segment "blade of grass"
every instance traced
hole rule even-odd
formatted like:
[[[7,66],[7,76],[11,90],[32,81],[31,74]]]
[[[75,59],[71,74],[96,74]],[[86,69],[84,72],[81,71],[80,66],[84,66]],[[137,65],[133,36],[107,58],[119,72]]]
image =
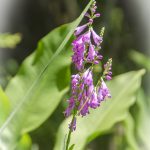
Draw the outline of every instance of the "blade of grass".
[[[44,74],[47,69],[53,60],[60,54],[64,47],[67,43],[68,41],[71,37],[75,29],[79,24],[84,16],[84,15],[87,11],[92,3],[92,0],[90,0],[90,1],[87,6],[86,6],[84,10],[81,14],[77,19],[77,20],[72,23],[72,30],[68,33],[66,37],[60,45],[54,54],[49,61],[43,68],[40,73],[37,77],[33,82],[31,86],[27,92],[24,97],[18,104],[13,111],[12,111],[7,119],[0,129],[0,138],[1,136],[1,135],[4,130],[7,126],[18,111],[20,108],[32,93],[32,91],[36,86],[40,80],[41,78]]]

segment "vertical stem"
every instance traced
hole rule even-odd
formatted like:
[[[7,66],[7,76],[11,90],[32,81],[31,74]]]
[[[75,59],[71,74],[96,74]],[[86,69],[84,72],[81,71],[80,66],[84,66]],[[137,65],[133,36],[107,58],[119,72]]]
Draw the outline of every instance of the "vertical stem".
[[[72,130],[73,123],[76,115],[76,113],[74,112],[71,123],[71,127],[70,127],[67,139],[66,144],[66,149],[64,150],[68,150],[68,149],[70,142]]]

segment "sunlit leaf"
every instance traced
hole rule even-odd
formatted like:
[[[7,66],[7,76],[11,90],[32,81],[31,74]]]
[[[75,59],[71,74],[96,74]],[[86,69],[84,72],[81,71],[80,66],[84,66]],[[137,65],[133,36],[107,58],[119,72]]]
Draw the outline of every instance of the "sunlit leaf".
[[[75,29],[78,25],[91,4],[92,0],[91,0],[87,6],[76,21],[67,25],[62,26],[56,29],[49,34],[45,37],[39,42],[37,50],[26,59],[23,63],[18,73],[10,82],[6,89],[6,93],[11,100],[12,110],[9,117],[3,125],[0,130],[0,149],[11,149],[16,148],[14,144],[18,139],[21,134],[28,132],[40,126],[52,113],[56,108],[64,94],[68,89],[70,77],[70,68],[69,68],[71,61],[71,52],[70,45],[71,45],[69,41]]]
[[[137,131],[139,146],[140,150],[149,150],[150,148],[150,141],[149,143],[150,135],[150,126],[149,128],[150,122],[150,108],[149,110],[150,105],[147,102],[147,98],[143,91],[142,90],[139,92],[138,99],[137,103],[140,109],[139,110],[139,118],[137,126]]]
[[[10,103],[8,98],[0,86],[0,127],[2,125],[8,116],[8,115],[10,112]]]
[[[128,114],[124,121],[124,133],[126,138],[127,144],[128,142],[127,149],[128,150],[139,150],[139,148],[135,135],[135,123],[133,118],[129,112]]]

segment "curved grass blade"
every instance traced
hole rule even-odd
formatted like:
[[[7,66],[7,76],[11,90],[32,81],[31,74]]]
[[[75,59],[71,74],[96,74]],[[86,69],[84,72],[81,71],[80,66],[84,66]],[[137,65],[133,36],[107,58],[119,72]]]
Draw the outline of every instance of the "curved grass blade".
[[[32,54],[28,57],[25,60],[21,66],[19,71],[15,77],[11,80],[7,87],[5,92],[11,101],[12,111],[10,111],[15,113],[7,121],[7,123],[0,136],[0,149],[7,149],[11,150],[15,148],[16,143],[19,139],[20,135],[30,131],[38,127],[42,123],[50,116],[57,106],[61,99],[61,98],[66,91],[69,84],[70,72],[69,66],[71,62],[70,59],[71,52],[70,48],[70,44],[67,40],[63,48],[66,51],[62,51],[58,45],[62,45],[62,40],[68,36],[68,31],[73,33],[73,28],[78,22],[81,16],[76,21],[70,24],[60,27],[53,31],[45,37],[39,42],[37,50]],[[31,91],[30,90],[32,85],[33,87]],[[41,69],[43,73],[41,76]],[[37,80],[38,76],[40,78]],[[60,81],[60,77],[62,78]],[[36,84],[32,84],[36,82]],[[29,92],[28,94],[25,93]],[[57,52],[54,51],[57,50]],[[26,97],[23,96],[26,95]]]
[[[22,99],[10,114],[9,116],[3,125],[0,129],[0,137],[2,133],[7,126],[15,115],[19,110],[26,100],[28,100],[28,98],[31,94],[32,96],[32,92],[34,88],[37,85],[41,78],[44,74],[47,69],[51,63],[60,53],[63,49],[65,45],[66,45],[68,41],[71,37],[75,29],[79,24],[84,16],[85,12],[86,13],[90,6],[92,2],[92,0],[91,0],[84,10],[76,21],[71,24],[72,28],[69,33],[68,33],[66,37],[56,51],[47,64],[45,65],[40,73],[36,79],[32,84],[31,86],[25,95],[23,99],[22,97]]]

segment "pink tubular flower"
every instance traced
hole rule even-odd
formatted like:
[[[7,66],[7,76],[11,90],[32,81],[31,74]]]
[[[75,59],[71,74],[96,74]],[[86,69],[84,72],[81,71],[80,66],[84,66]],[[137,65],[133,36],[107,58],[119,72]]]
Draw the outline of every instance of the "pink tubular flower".
[[[80,34],[87,26],[87,24],[80,26],[76,28],[75,33],[76,36]]]
[[[96,34],[96,33],[92,28],[92,33],[93,39],[96,45],[100,45],[102,41],[102,37],[100,37],[100,36]]]
[[[97,17],[100,17],[100,13],[97,13],[93,16]]]
[[[76,39],[72,42],[73,50],[73,51],[77,49],[76,48],[80,45],[84,45],[83,40],[84,34],[80,35],[78,35],[80,36],[76,38],[78,39]]]
[[[100,102],[104,100],[104,99],[108,97],[109,98],[111,98],[111,95],[108,88],[107,87],[104,81],[102,79],[100,87],[98,89],[98,101]]]
[[[71,113],[75,106],[75,100],[72,96],[68,101],[69,104],[67,108],[64,113],[65,116],[67,117],[71,115]]]
[[[89,13],[85,13],[85,16],[89,18],[90,18],[90,14]]]
[[[113,78],[109,75],[107,75],[106,78],[106,80],[111,80]]]
[[[90,107],[94,109],[95,109],[100,106],[100,104],[97,98],[97,94],[95,90],[94,90],[91,97],[90,102]]]
[[[82,42],[83,41],[85,43],[90,43],[91,40],[90,39],[91,35],[91,31],[89,29],[89,31],[83,34]]]
[[[87,57],[87,61],[91,62],[94,61],[94,60],[97,55],[94,48],[95,48],[95,46],[91,44],[89,46],[88,56]]]
[[[80,77],[77,73],[76,75],[72,75],[72,94],[74,97],[77,93],[79,83]]]
[[[88,86],[93,84],[93,83],[92,70],[91,72],[89,68],[88,70],[86,70],[83,74],[83,83]]]

